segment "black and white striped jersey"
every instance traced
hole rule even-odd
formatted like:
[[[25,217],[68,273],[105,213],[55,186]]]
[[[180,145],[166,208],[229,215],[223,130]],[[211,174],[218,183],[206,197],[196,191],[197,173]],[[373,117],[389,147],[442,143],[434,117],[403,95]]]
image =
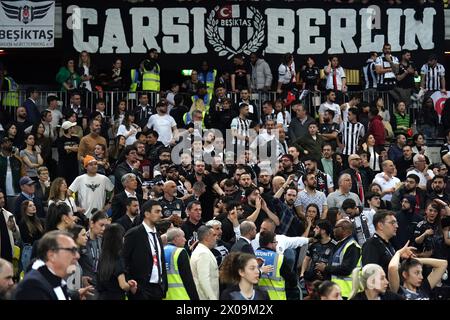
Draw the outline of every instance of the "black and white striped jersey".
[[[437,91],[441,89],[441,77],[445,77],[445,70],[444,66],[438,63],[433,67],[431,67],[427,64],[424,64],[421,69],[421,73],[422,77],[425,77],[425,89],[429,91]]]
[[[359,140],[363,138],[365,134],[365,130],[364,125],[359,122],[353,123],[346,121],[340,124],[340,131],[342,138],[342,142],[344,146],[342,152],[345,155],[350,155],[356,153],[358,149]]]

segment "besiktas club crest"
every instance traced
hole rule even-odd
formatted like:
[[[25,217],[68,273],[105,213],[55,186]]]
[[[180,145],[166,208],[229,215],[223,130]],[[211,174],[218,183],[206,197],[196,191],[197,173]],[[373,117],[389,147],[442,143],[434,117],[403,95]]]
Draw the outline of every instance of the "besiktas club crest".
[[[47,13],[53,5],[53,2],[44,5],[36,6],[32,6],[24,5],[23,7],[12,4],[9,4],[3,1],[2,0],[1,4],[6,16],[11,19],[16,19],[26,24],[34,20],[41,19],[45,17]]]
[[[220,56],[227,56],[228,60],[236,55],[241,54],[249,55],[257,51],[263,43],[265,36],[265,21],[262,15],[256,8],[252,7],[243,8],[238,5],[226,5],[224,6],[216,6],[210,13],[206,22],[206,33],[209,43]],[[246,11],[245,17],[242,17],[242,11]],[[246,39],[243,41],[240,39]]]

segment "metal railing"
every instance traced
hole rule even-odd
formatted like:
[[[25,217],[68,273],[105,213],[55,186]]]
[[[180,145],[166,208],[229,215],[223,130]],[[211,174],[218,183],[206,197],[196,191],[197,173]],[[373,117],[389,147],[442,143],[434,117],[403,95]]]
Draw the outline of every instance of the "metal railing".
[[[81,91],[81,105],[95,112],[95,104],[97,100],[101,98],[105,100],[106,106],[106,115],[113,116],[117,110],[118,101],[124,100],[126,105],[126,110],[133,110],[139,103],[139,97],[142,92],[116,91],[97,91],[93,92],[85,91]],[[2,120],[4,123],[5,117],[9,120],[16,119],[16,110],[18,106],[22,106],[27,98],[25,89],[13,92],[8,92],[0,91],[0,105]],[[384,101],[385,108],[392,114],[394,107],[393,99],[388,92],[370,91],[352,91],[342,95],[341,103],[347,102],[352,94],[359,94],[363,100],[370,103],[381,96]],[[63,91],[40,91],[36,103],[41,110],[45,109],[47,105],[47,97],[51,95],[57,96],[60,102],[60,110],[64,110],[63,106],[70,106],[70,93]],[[302,100],[307,110],[311,116],[315,117],[320,104],[324,102],[325,98],[324,92],[318,91],[311,91],[307,94],[302,96]],[[257,114],[261,116],[262,105],[266,100],[275,101],[280,98],[284,97],[284,95],[271,91],[260,91],[252,93],[251,98],[255,103]],[[149,104],[155,106],[162,96],[159,92],[146,92],[148,96]],[[239,93],[233,92],[229,92],[225,95],[235,103],[239,101],[240,97]],[[417,109],[410,108],[409,112],[413,116],[413,120],[416,120]],[[190,96],[186,94],[185,105],[190,106]],[[302,93],[301,91],[296,94],[298,98]],[[286,108],[292,113],[291,107]]]

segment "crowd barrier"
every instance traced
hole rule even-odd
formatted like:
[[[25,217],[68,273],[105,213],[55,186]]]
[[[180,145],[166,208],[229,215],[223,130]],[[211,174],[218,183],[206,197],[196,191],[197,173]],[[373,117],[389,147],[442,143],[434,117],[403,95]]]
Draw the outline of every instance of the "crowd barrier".
[[[133,110],[139,103],[138,99],[141,92],[115,91],[100,91],[92,92],[86,91],[82,93],[82,105],[92,110],[95,110],[95,103],[97,99],[102,98],[105,100],[107,108],[106,114],[113,115],[118,102],[122,99],[126,101],[127,110]],[[27,98],[25,89],[20,91],[10,92],[0,91],[0,95],[1,109],[14,116],[17,106],[21,106]],[[364,101],[371,102],[379,96],[383,97],[385,106],[392,112],[393,110],[393,102],[388,92],[366,91],[353,91],[343,95],[343,102],[347,102],[349,98],[352,94],[360,94]],[[325,93],[320,91],[311,92],[303,96],[303,101],[310,114],[315,114],[319,106],[325,99]],[[39,91],[39,97],[35,103],[43,109],[47,104],[46,98],[51,95],[56,95],[63,105],[70,105],[70,93],[63,91]],[[251,94],[251,99],[255,102],[259,113],[261,113],[262,105],[264,101],[269,100],[274,101],[282,97],[279,93],[271,91],[259,91]],[[149,104],[154,106],[159,101],[161,94],[157,92],[147,92],[149,97]],[[226,96],[236,103],[239,99],[239,93],[232,92],[228,92]],[[301,96],[301,91],[297,94]],[[189,106],[189,102],[184,103]]]

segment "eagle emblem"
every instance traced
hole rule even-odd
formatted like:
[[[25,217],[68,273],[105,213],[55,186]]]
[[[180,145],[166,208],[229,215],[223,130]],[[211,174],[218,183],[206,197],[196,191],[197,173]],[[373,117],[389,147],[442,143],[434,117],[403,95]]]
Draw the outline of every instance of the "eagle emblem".
[[[85,184],[85,186],[92,190],[94,193],[95,191],[100,185],[101,184]]]
[[[34,20],[41,19],[45,17],[47,13],[54,4],[54,1],[47,4],[38,6],[27,6],[29,5],[21,6],[17,6],[3,2],[0,3],[4,11],[6,16],[11,19],[16,19],[26,24]]]

